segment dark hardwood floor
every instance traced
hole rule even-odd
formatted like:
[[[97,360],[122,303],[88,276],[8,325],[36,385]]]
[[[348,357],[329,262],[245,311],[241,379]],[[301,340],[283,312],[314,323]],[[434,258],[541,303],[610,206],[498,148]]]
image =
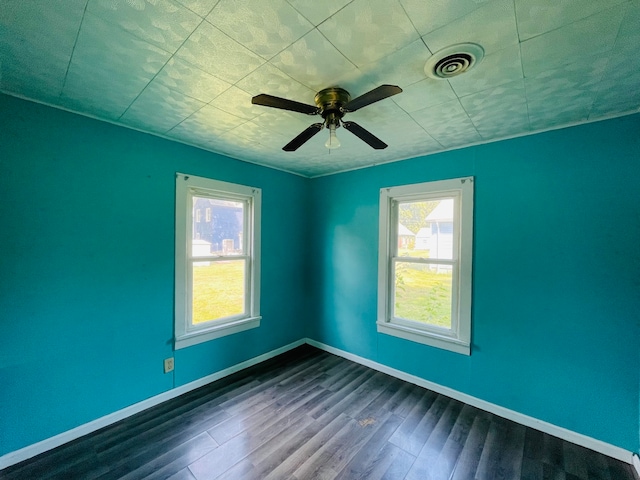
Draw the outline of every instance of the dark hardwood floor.
[[[627,464],[504,419],[436,393],[307,346],[303,346],[273,359],[171,400],[80,439],[0,472],[2,479],[133,479],[137,478],[206,479],[424,479],[619,480],[635,480],[632,468]]]

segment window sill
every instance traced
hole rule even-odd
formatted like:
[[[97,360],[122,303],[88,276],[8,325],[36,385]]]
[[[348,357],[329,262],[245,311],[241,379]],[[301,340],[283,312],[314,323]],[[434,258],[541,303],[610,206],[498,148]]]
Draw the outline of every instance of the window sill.
[[[470,348],[470,344],[459,340],[412,328],[384,322],[377,322],[377,332],[411,341],[439,348],[453,352],[469,356],[471,353]]]
[[[206,329],[192,332],[176,337],[174,345],[175,350],[184,348],[218,338],[255,328],[260,326],[261,316],[238,320],[231,322],[212,326]]]

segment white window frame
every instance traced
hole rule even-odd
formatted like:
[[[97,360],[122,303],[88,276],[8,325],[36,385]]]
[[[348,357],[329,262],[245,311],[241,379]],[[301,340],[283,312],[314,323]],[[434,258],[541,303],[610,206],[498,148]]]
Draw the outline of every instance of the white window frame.
[[[377,332],[467,355],[471,354],[472,259],[473,241],[473,176],[446,180],[385,188],[380,189],[379,248],[378,281],[378,309]],[[453,276],[451,329],[444,328],[394,317],[394,282],[395,276],[394,265],[398,261],[397,248],[398,203],[413,201],[435,200],[445,198],[454,198],[454,246],[453,259],[440,261],[435,259],[424,260],[424,263],[440,263],[452,266]],[[411,258],[412,262],[420,263],[422,261]]]
[[[261,326],[260,325],[260,255],[261,189],[187,174],[176,173],[176,202],[175,297],[175,350]],[[209,257],[193,256],[192,243],[192,230],[193,226],[192,201],[193,195],[245,202],[246,210],[244,216],[243,239],[246,249],[245,255],[228,256],[230,260],[246,259],[245,280],[245,314],[214,320],[193,325],[191,319],[191,270],[194,260],[209,259],[224,260],[223,256],[213,254]]]

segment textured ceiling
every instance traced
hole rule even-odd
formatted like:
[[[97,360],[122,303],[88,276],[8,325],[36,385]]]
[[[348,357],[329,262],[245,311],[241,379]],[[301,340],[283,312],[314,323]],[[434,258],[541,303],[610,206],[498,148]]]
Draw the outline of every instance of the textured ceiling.
[[[639,111],[640,101],[640,0],[114,0],[0,0],[0,89],[5,92],[85,114],[245,160],[309,176],[314,176],[432,153],[457,147]],[[347,115],[346,119],[355,121],[389,144],[386,150],[374,150],[344,129],[337,129],[343,147],[330,151],[324,147],[324,131],[293,153],[282,152],[282,147],[318,118],[250,104],[252,95],[265,93],[311,104],[317,90],[338,85],[355,97],[381,84],[398,84],[405,92]],[[475,42],[485,49],[485,58],[474,70],[449,80],[427,79],[422,67],[433,52],[460,42]]]

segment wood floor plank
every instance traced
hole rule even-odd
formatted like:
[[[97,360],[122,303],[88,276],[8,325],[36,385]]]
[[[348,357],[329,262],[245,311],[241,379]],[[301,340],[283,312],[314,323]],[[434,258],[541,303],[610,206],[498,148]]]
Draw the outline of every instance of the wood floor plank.
[[[342,429],[346,422],[353,421],[343,414],[337,417],[322,417],[315,422],[328,422],[319,431],[304,443],[265,477],[265,480],[279,480],[285,478],[293,478],[293,473],[312,457],[319,449]]]
[[[585,458],[587,470],[589,480],[616,480],[611,477],[609,470],[609,463],[607,457],[599,453],[590,451],[590,454]]]
[[[117,478],[122,480],[155,479],[163,479],[173,475],[179,472],[206,454],[218,447],[218,445],[206,432],[199,435],[169,451],[159,456],[153,454],[148,461],[143,463],[137,458],[132,461],[128,462],[100,477],[101,480],[109,478]]]
[[[392,453],[391,453],[393,460],[381,478],[381,480],[393,480],[404,479],[416,458],[407,452],[394,446],[393,444],[389,444],[388,446]]]
[[[524,456],[521,470],[520,479],[523,480],[543,480],[543,463],[540,461],[531,459]]]
[[[193,476],[188,468],[185,468],[167,478],[166,480],[196,480],[194,476]]]
[[[356,454],[358,451],[391,415],[388,411],[387,413],[379,414],[379,422],[363,424],[350,418],[343,428],[324,444],[304,463],[292,474],[298,478],[334,478]]]
[[[449,478],[452,474],[459,459],[478,411],[475,407],[463,404],[462,408],[439,456],[434,465],[434,469],[439,472],[446,472]]]
[[[312,418],[302,413],[294,414],[281,418],[274,422],[268,422],[264,424],[256,431],[246,431],[230,440],[191,464],[189,468],[194,476],[199,480],[216,478],[238,463],[263,444],[277,435],[293,422],[301,427],[312,422]]]
[[[499,417],[493,417],[480,460],[476,474],[476,480],[507,480],[516,478],[521,474],[522,466],[522,454],[524,445],[525,427]]]
[[[454,470],[451,480],[468,480],[474,478],[481,458],[491,422],[492,415],[482,411],[478,411],[478,415],[475,418],[468,436],[460,456]]]
[[[586,460],[589,453],[587,449],[571,443],[569,442],[563,442],[564,471],[575,476],[582,480],[589,480],[588,470]]]
[[[369,380],[376,372],[369,370],[363,370],[358,376],[354,377],[346,384],[337,390],[331,389],[334,393],[326,399],[323,403],[319,405],[309,413],[312,417],[317,419],[321,416],[329,414],[334,417],[341,413],[340,406],[346,406],[349,402],[351,396],[356,388]]]
[[[533,460],[537,462],[542,462],[542,458],[544,445],[544,436],[543,432],[529,428],[525,434],[525,441],[523,457]]]
[[[430,479],[437,480],[441,479],[448,480],[453,471],[464,446],[464,442],[471,428],[476,411],[471,408],[464,409],[465,404],[451,399],[445,411],[422,448],[406,477],[407,480],[414,479],[426,480]]]
[[[391,442],[415,456],[418,455],[435,426],[446,409],[451,399],[439,394],[427,395],[433,392],[427,392],[423,400],[418,406],[419,408],[412,412],[390,440]],[[428,406],[426,412],[422,413],[424,408]]]
[[[558,467],[562,470],[564,470],[564,465],[563,442],[562,440],[549,434],[543,433],[542,460],[544,463]]]
[[[438,480],[447,480],[450,476],[457,459],[457,455],[448,462],[443,461],[438,464],[438,460],[441,456],[445,445],[463,407],[463,403],[453,400],[449,400],[446,410],[442,414],[438,414],[433,420],[437,422],[433,428],[406,477],[407,480],[425,480],[429,479]]]
[[[310,421],[303,424],[295,423],[288,426],[270,441],[266,442],[251,453],[247,460],[251,462],[254,467],[252,470],[256,476],[255,478],[263,478],[291,455],[298,447],[318,433],[322,428],[328,424],[329,418],[324,421],[315,420],[308,416],[307,417]],[[324,390],[320,395],[329,395],[328,391]]]
[[[635,480],[630,465],[502,418],[309,346],[303,346],[175,398],[34,458],[0,471],[0,479],[36,480],[147,479],[199,480],[214,478],[233,480],[287,479],[292,480],[326,479],[409,480]]]
[[[401,417],[392,414],[377,430],[336,476],[336,479],[345,480],[353,480],[357,479],[368,480],[375,478],[380,478],[387,470],[394,458],[384,447],[391,445],[387,442],[391,436],[403,421]]]

